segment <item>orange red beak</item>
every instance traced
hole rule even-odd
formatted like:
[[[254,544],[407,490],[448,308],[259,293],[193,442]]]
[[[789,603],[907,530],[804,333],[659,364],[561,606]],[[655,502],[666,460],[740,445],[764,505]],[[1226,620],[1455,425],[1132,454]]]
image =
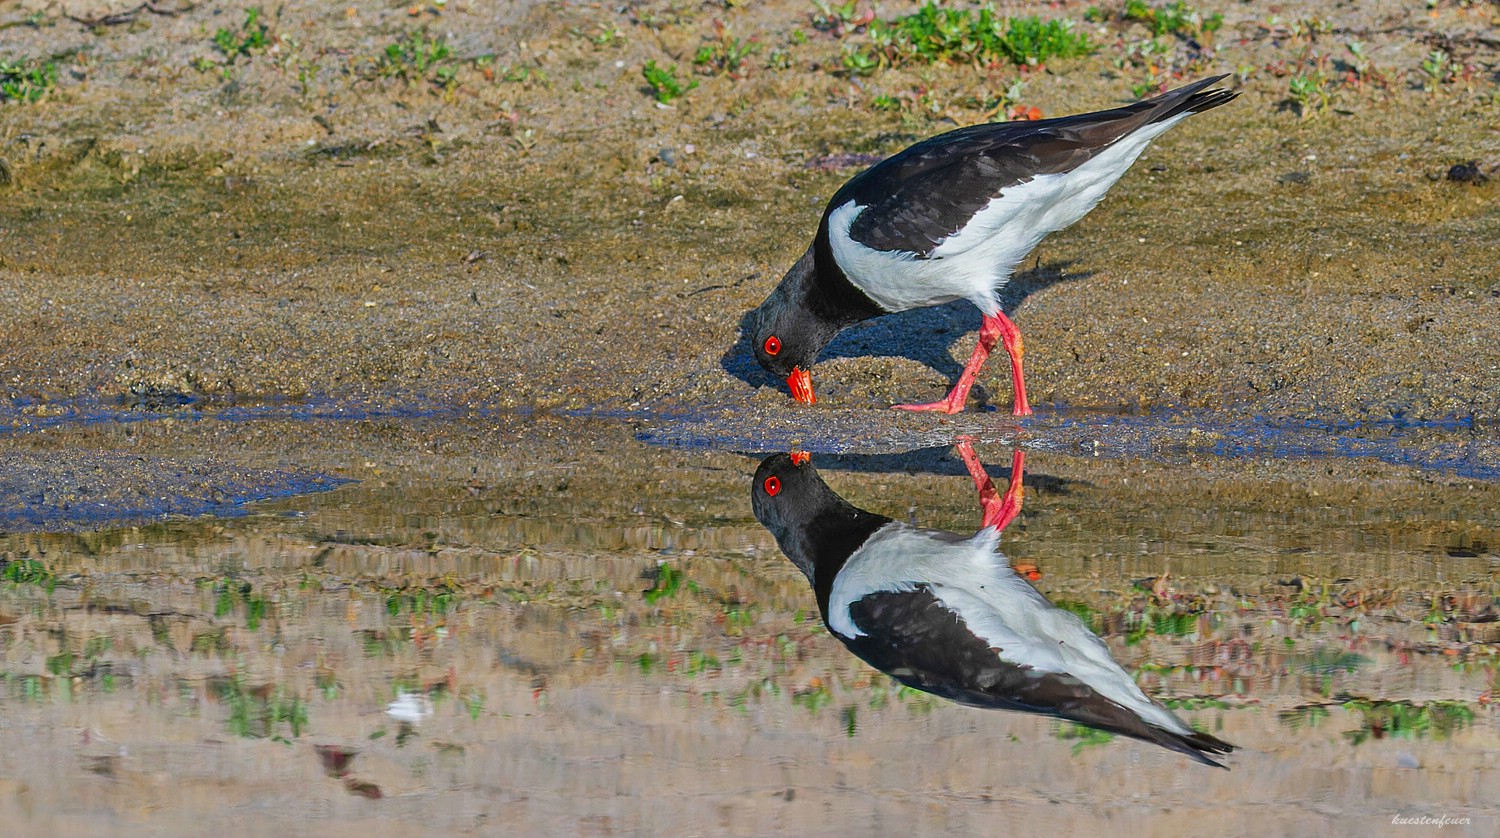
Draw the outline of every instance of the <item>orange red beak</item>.
[[[808,451],[790,451],[790,458],[793,465],[799,467],[809,462],[811,457]]]
[[[806,404],[814,404],[816,400],[814,395],[810,372],[795,366],[786,381],[792,396],[795,401]]]

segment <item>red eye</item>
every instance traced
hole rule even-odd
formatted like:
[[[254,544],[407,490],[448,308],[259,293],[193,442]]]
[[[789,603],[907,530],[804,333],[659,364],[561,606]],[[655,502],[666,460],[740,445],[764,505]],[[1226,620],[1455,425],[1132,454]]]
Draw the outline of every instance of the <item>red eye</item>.
[[[771,476],[765,479],[763,486],[766,492],[769,496],[775,496],[781,491],[781,484],[779,480],[776,476]]]
[[[764,351],[769,355],[774,356],[780,353],[781,347],[781,343],[777,337],[773,335],[767,338],[764,344]]]

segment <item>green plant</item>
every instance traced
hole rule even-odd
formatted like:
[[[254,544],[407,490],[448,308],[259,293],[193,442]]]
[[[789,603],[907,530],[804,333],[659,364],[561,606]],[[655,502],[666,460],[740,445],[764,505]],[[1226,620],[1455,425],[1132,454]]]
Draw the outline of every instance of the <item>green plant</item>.
[[[12,101],[25,102],[35,102],[39,100],[55,87],[58,80],[58,68],[54,61],[22,58],[17,60],[0,59],[0,103]]]
[[[695,78],[685,84],[678,76],[676,67],[671,65],[660,65],[653,59],[647,61],[642,70],[643,77],[658,102],[666,105],[699,86]]]
[[[971,63],[983,65],[1005,62],[1017,65],[1038,65],[1052,58],[1068,58],[1090,54],[1095,48],[1085,34],[1074,31],[1072,22],[1067,20],[1043,20],[1037,17],[1005,17],[997,14],[992,6],[987,5],[974,9],[951,9],[927,2],[911,15],[893,20],[873,20],[869,26],[869,34],[876,56],[893,66],[916,61],[927,63]]]
[[[1306,119],[1328,108],[1332,98],[1331,87],[1325,74],[1319,67],[1308,72],[1293,76],[1289,81],[1289,97],[1302,119]]]
[[[847,75],[851,77],[869,75],[878,70],[879,62],[877,57],[869,52],[852,44],[845,44],[842,49],[841,62]]]
[[[716,36],[715,40],[700,47],[695,56],[693,62],[696,66],[734,78],[741,78],[745,73],[747,59],[760,50],[761,44],[753,38],[746,40],[733,37],[722,22],[715,20],[714,25]]]
[[[1351,82],[1362,83],[1370,79],[1372,66],[1366,51],[1366,46],[1364,42],[1356,40],[1350,40],[1344,44],[1351,57],[1348,66]]]
[[[611,23],[601,23],[597,28],[596,33],[587,39],[595,48],[618,47],[625,43],[624,35],[618,28]]]
[[[1148,5],[1144,0],[1126,0],[1122,15],[1125,20],[1140,22],[1147,26],[1155,36],[1172,35],[1187,38],[1202,38],[1211,35],[1223,26],[1222,14],[1215,13],[1206,17],[1183,0],[1179,0],[1159,6]]]
[[[375,74],[384,78],[399,78],[404,81],[425,80],[442,85],[452,82],[453,74],[448,75],[446,82],[439,78],[437,72],[439,66],[451,60],[451,50],[441,36],[433,37],[421,32],[412,32],[403,40],[387,45],[377,60]]]
[[[1449,53],[1441,50],[1432,50],[1419,66],[1423,76],[1423,89],[1429,93],[1435,93],[1442,85],[1451,81],[1453,77],[1453,70]]]
[[[868,8],[863,12],[857,11],[858,0],[850,0],[846,3],[834,3],[823,0],[813,0],[814,11],[811,16],[813,27],[821,31],[827,31],[840,38],[846,31],[868,25],[874,18],[873,8]]]
[[[263,11],[258,7],[252,7],[246,10],[246,19],[243,25],[237,30],[222,28],[217,29],[212,38],[214,45],[225,58],[225,64],[233,64],[239,56],[249,56],[255,52],[263,51],[269,44],[268,35],[269,29],[268,25],[259,21]]]

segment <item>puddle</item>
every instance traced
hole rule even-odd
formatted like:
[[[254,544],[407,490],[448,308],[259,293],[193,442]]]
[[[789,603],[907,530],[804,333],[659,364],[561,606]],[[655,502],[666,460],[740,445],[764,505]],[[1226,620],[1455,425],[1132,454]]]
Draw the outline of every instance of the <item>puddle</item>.
[[[10,436],[36,458],[77,447],[164,462],[193,455],[279,474],[324,474],[326,491],[251,504],[239,517],[176,517],[150,524],[0,535],[0,747],[10,766],[0,787],[0,817],[29,834],[192,834],[240,830],[245,820],[336,835],[505,830],[517,834],[812,831],[832,821],[845,830],[987,833],[1002,816],[1022,830],[1080,828],[1102,816],[1190,834],[1253,816],[1266,833],[1306,831],[1309,819],[1333,834],[1369,834],[1397,814],[1471,819],[1446,831],[1487,835],[1500,734],[1493,708],[1500,623],[1493,598],[1500,559],[1500,505],[1495,484],[1363,457],[1222,460],[1211,447],[1080,447],[1075,440],[1142,427],[1137,418],[992,429],[975,450],[1002,491],[1017,438],[1027,450],[1024,506],[998,546],[1016,567],[1036,567],[1035,590],[1085,625],[1140,689],[1190,725],[1236,746],[1220,772],[1156,745],[1032,714],[974,709],[905,686],[861,662],[822,623],[814,590],[753,515],[750,491],[768,440],[704,422],[535,416],[368,416],[345,422],[278,415],[243,421],[98,422]],[[970,536],[981,524],[974,483],[954,448],[954,425],[915,430],[912,451],[820,436],[817,472],[848,503],[906,524]],[[1412,434],[1486,435],[1463,426],[1393,432],[1392,451]],[[856,417],[833,415],[830,425],[858,430]]]

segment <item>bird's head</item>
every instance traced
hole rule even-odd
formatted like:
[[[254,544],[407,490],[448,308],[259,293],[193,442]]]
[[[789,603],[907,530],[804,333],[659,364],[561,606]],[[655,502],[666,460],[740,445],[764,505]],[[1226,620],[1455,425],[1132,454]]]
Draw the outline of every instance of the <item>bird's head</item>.
[[[813,571],[810,550],[798,549],[806,539],[806,529],[831,495],[835,502],[840,502],[810,464],[811,455],[804,451],[797,451],[789,454],[774,454],[763,460],[756,473],[752,485],[752,509],[757,520],[773,534],[784,551],[811,579]]]
[[[751,337],[756,358],[763,368],[774,375],[785,380],[794,399],[805,404],[816,403],[811,380],[810,369],[821,346],[815,346],[800,318],[785,308],[770,307],[772,300],[768,299],[757,312]]]
[[[787,273],[780,284],[752,314],[750,333],[753,351],[758,362],[765,370],[786,381],[794,399],[807,405],[815,402],[810,373],[810,369],[819,353],[838,331],[838,327],[822,320],[809,304],[814,290],[814,252],[810,249]]]

